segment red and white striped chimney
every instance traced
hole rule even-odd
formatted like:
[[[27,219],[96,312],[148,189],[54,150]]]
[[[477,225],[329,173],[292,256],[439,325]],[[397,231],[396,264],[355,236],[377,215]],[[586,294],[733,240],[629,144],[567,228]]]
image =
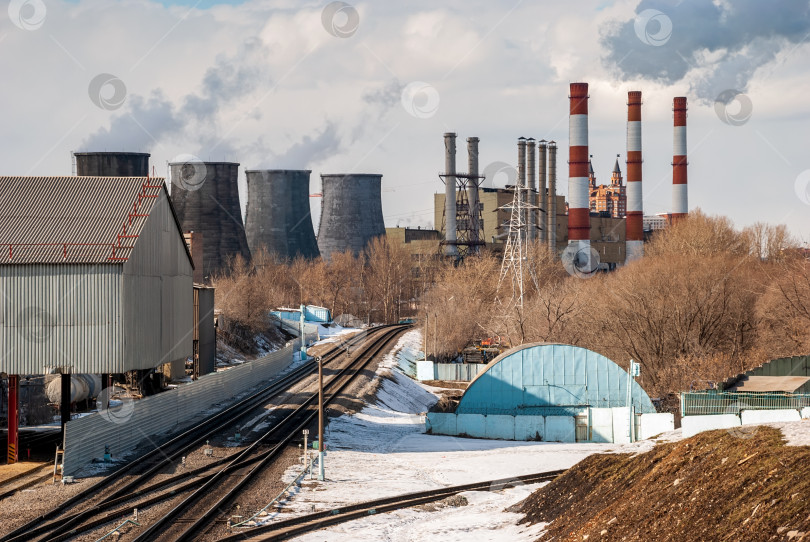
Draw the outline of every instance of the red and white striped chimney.
[[[569,148],[569,200],[568,223],[568,245],[573,247],[579,258],[590,258],[590,232],[588,168],[589,164],[588,149],[588,83],[570,83]],[[580,261],[580,266],[585,267],[585,262]],[[591,267],[589,261],[587,267]]]
[[[686,124],[687,97],[675,97],[673,104],[674,117],[673,152],[673,184],[671,221],[686,217],[688,213],[687,180],[687,147]]]
[[[643,212],[642,189],[642,157],[641,128],[641,91],[628,91],[627,142],[627,158],[626,162],[627,180],[626,247],[626,263],[639,259],[643,256]]]

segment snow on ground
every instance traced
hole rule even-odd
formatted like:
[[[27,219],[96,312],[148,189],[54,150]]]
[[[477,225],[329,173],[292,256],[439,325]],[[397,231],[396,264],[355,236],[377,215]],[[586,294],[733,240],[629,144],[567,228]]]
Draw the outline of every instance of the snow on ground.
[[[333,324],[328,327],[318,324],[318,336],[322,339],[312,345],[314,345],[338,342],[343,335],[356,333],[364,330],[361,328],[343,327],[337,324]]]
[[[267,520],[337,507],[344,504],[460,484],[513,477],[539,472],[568,468],[592,453],[645,451],[654,445],[650,442],[631,445],[524,442],[472,439],[424,434],[424,413],[437,401],[437,396],[426,387],[405,376],[400,369],[404,359],[415,359],[414,354],[422,348],[420,330],[412,330],[401,337],[394,349],[381,361],[378,371],[381,381],[375,400],[356,415],[345,415],[331,421],[327,427],[325,437],[328,452],[325,460],[326,484],[306,479],[285,504],[283,514],[272,508]],[[493,492],[468,492],[463,494],[469,504],[465,506],[422,507],[393,512],[331,527],[327,531],[305,535],[301,540],[393,541],[442,539],[446,541],[533,540],[542,532],[542,526],[517,526],[520,515],[504,512],[505,508],[525,498],[541,485],[518,485]],[[289,483],[299,475],[301,466],[288,469],[284,479]]]

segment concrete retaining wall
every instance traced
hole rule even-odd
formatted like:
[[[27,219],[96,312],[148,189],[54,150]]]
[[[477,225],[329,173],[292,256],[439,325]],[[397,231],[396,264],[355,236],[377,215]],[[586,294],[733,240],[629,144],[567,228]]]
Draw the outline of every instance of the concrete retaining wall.
[[[508,415],[489,415],[485,417],[486,438],[504,440],[514,440],[515,436],[515,417]]]
[[[610,408],[593,408],[591,411],[591,432],[592,442],[605,443],[613,443],[613,410]]]
[[[705,431],[717,429],[725,429],[740,426],[741,422],[739,416],[732,414],[725,414],[723,415],[708,415],[686,416],[681,419],[683,437],[686,438],[693,436],[698,433]]]
[[[637,437],[641,440],[652,438],[662,433],[674,430],[674,415],[671,413],[650,413],[644,414],[640,417],[640,433]]]
[[[479,414],[457,414],[457,431],[459,435],[465,435],[478,438],[486,438],[486,416]]]
[[[545,418],[542,416],[515,416],[514,428],[515,440],[523,441],[540,440],[545,440]]]
[[[202,376],[196,381],[165,392],[136,401],[125,402],[119,407],[115,407],[68,422],[65,427],[64,446],[65,451],[63,471],[65,475],[74,475],[97,458],[103,458],[105,446],[109,447],[114,458],[119,457],[135,448],[142,440],[154,438],[169,431],[176,431],[213,405],[238,395],[277,375],[292,363],[294,352],[301,347],[297,340],[285,348],[258,359],[227,370]]]
[[[765,410],[743,410],[740,416],[733,414],[686,416],[681,419],[684,439],[701,432],[716,429],[726,429],[743,425],[752,425],[768,423],[799,421],[806,417],[810,417],[810,408],[804,407],[801,412],[795,409]]]
[[[766,423],[800,421],[801,416],[798,410],[792,409],[778,410],[745,410],[741,412],[741,421],[742,425],[748,425]]]

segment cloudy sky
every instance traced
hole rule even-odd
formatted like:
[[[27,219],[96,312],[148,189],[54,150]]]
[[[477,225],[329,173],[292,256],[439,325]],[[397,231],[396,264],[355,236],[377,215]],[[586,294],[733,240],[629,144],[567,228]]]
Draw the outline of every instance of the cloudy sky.
[[[304,168],[313,170],[311,193],[319,192],[319,173],[383,173],[383,208],[387,225],[433,226],[432,193],[442,190],[437,174],[443,167],[443,132],[459,133],[459,170],[466,169],[465,137],[479,136],[481,165],[516,162],[516,139],[521,136],[556,140],[560,148],[558,174],[560,191],[567,194],[568,82],[590,82],[590,143],[598,181],[607,182],[617,153],[624,159],[627,90],[643,91],[644,204],[647,215],[670,210],[672,97],[688,96],[689,206],[729,217],[740,227],[759,221],[785,224],[804,242],[810,241],[810,99],[810,6],[807,1],[715,0],[580,0],[576,2],[500,1],[317,2],[184,0],[11,0],[0,18],[2,174],[35,175],[71,174],[71,150],[149,151],[158,176],[167,175],[167,162],[180,154],[239,162],[244,206],[244,168]],[[313,218],[317,229],[320,201],[313,197]],[[508,177],[500,173],[491,182],[502,186]]]

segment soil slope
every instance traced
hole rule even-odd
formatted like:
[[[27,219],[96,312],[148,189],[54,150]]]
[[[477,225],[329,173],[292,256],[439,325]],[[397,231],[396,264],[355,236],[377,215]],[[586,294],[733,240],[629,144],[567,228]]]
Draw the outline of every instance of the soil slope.
[[[675,540],[680,542],[725,540],[742,541],[787,540],[810,540],[810,446],[785,446],[780,430],[768,427],[753,427],[708,432],[677,442],[660,444],[649,452],[638,455],[594,455],[590,456],[510,510],[525,514],[524,523],[551,522],[540,541],[640,541]]]

